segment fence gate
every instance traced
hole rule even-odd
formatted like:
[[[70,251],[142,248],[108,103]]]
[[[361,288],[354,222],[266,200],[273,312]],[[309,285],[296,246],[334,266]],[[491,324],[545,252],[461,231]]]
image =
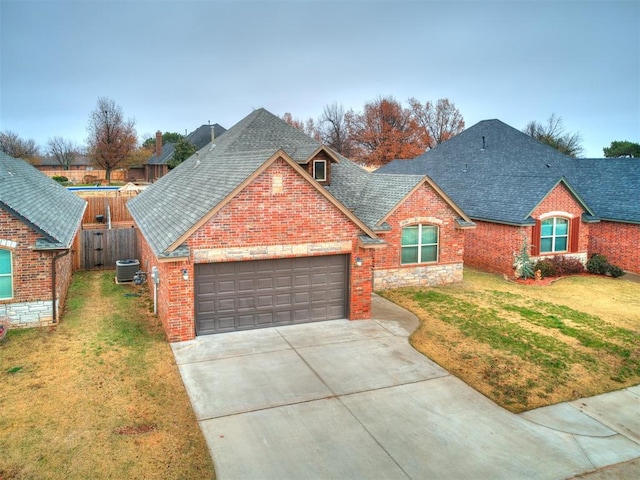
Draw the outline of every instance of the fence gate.
[[[133,259],[137,258],[136,228],[116,228],[110,229],[104,228],[102,229],[84,229],[80,231],[80,248],[78,253],[80,257],[80,270],[97,269],[115,269],[117,260],[129,259]]]

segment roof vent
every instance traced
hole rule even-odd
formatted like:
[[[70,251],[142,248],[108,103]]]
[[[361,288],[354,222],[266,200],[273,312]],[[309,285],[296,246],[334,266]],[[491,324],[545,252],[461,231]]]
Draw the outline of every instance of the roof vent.
[[[482,150],[485,150],[486,145],[485,140],[485,136],[482,136]]]

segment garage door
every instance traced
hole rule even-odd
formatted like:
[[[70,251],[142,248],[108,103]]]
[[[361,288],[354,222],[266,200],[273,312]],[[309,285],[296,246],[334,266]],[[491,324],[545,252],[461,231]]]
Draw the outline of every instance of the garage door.
[[[195,271],[196,303],[196,335],[216,333],[345,318],[347,314],[348,255],[332,255],[327,256],[206,264],[198,264]]]

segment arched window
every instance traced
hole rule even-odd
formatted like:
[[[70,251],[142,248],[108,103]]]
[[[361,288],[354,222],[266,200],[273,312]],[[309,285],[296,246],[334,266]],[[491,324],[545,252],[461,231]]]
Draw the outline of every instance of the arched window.
[[[541,221],[540,253],[565,252],[569,250],[569,219],[558,217],[551,217]]]
[[[437,262],[438,258],[438,248],[439,230],[437,226],[420,224],[405,227],[402,229],[401,252],[401,264],[411,264]]]
[[[10,250],[0,249],[0,299],[8,299],[13,297],[13,289],[12,266],[12,254]]]

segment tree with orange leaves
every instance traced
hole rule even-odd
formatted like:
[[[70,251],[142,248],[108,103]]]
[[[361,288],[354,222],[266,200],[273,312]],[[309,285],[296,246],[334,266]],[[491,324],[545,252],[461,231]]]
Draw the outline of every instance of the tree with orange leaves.
[[[419,133],[423,146],[423,150],[428,150],[458,134],[464,130],[465,124],[462,115],[452,102],[446,98],[440,99],[435,103],[428,101],[423,105],[416,98],[410,98],[408,102],[410,106],[412,117],[415,121],[419,129]]]
[[[360,114],[350,111],[345,114],[345,121],[348,127],[349,135],[355,146],[353,158],[369,165],[383,165],[395,159],[409,159],[421,154],[424,150],[421,145],[420,137],[417,133],[417,124],[411,115],[411,111],[405,108],[392,97],[380,97],[372,102],[365,104],[364,112]]]

